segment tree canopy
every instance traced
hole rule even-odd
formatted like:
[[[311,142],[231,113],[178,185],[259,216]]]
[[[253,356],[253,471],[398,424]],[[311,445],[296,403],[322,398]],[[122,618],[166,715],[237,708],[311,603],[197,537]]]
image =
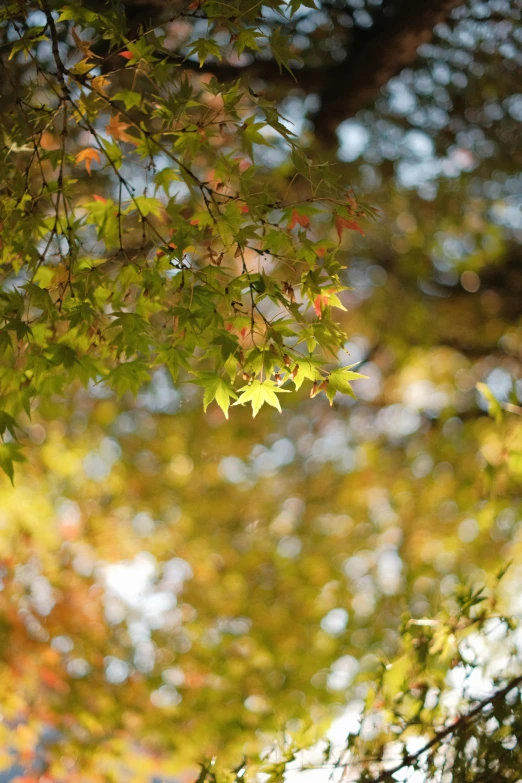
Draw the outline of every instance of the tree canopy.
[[[5,411],[2,429],[15,433],[14,419],[24,405],[27,412],[34,397],[51,393],[74,380],[103,382],[120,393],[138,390],[158,364],[165,364],[175,379],[180,368],[195,373],[195,382],[205,387],[204,406],[215,400],[227,417],[231,401],[251,404],[254,416],[265,403],[278,409],[286,380],[298,388],[306,379],[333,399],[337,391],[350,394],[355,373],[343,367],[329,372],[315,348],[333,358],[346,339],[331,317],[332,307],[343,307],[337,295],[344,288],[338,275],[343,266],[335,256],[345,230],[363,231],[359,218],[373,214],[298,146],[275,102],[235,82],[225,86],[207,75],[190,78],[179,60],[196,56],[202,69],[208,58],[241,57],[245,51],[272,52],[281,69],[291,67],[280,27],[266,30],[257,4],[236,2],[173,8],[172,21],[190,19],[195,35],[180,41],[180,54],[165,48],[167,27],[131,27],[123,8],[62,5],[55,21],[51,6],[9,6],[2,12],[16,70],[7,68],[14,104],[4,127],[6,164],[2,210],[4,275],[25,280],[2,294]],[[275,169],[259,150],[277,148],[282,159]],[[295,178],[303,182],[301,196],[291,187]],[[278,15],[279,2],[272,2],[264,9]],[[202,22],[206,33],[197,37]]]
[[[2,231],[0,371],[3,480],[0,484],[2,762],[8,780],[104,781],[196,778],[205,783],[260,778],[274,783],[295,775],[348,780],[517,781],[520,776],[520,578],[522,435],[520,216],[520,3],[378,0],[303,2],[57,2],[5,3],[0,10],[2,173],[0,204]]]

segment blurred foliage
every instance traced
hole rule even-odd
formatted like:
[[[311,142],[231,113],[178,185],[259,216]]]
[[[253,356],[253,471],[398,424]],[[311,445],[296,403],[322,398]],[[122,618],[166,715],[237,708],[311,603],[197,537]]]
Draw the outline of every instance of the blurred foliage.
[[[272,749],[261,769],[278,781],[284,766],[287,779],[297,773],[297,779],[316,778],[318,769],[323,778],[377,783],[404,778],[413,779],[472,781],[492,779],[506,781],[518,779],[520,767],[521,710],[520,635],[512,619],[498,613],[495,590],[460,588],[456,593],[451,613],[444,609],[436,619],[408,619],[401,628],[402,644],[399,656],[392,662],[382,661],[382,673],[375,686],[366,688],[365,700],[354,701],[337,726],[338,741],[319,742],[304,751],[291,743]],[[341,726],[345,731],[345,742],[338,742]]]
[[[3,695],[8,743],[31,755],[31,744],[19,746],[14,725],[31,726],[34,744],[53,727],[46,750],[54,759],[48,774],[74,780],[74,774],[108,775],[106,764],[120,758],[127,775],[154,768],[155,752],[166,752],[175,770],[206,755],[226,760],[253,757],[283,728],[305,738],[318,735],[339,712],[357,674],[372,679],[382,655],[392,658],[401,642],[401,616],[435,623],[436,610],[462,580],[479,586],[504,559],[520,560],[520,460],[522,434],[517,417],[502,412],[500,422],[480,414],[463,420],[446,409],[442,423],[393,401],[376,411],[360,402],[344,410],[309,400],[272,421],[242,413],[227,424],[218,413],[208,413],[204,427],[194,394],[179,395],[161,374],[136,402],[121,406],[107,393],[100,399],[80,391],[72,401],[41,409],[28,430],[35,446],[13,490],[6,480],[2,491],[3,629]],[[505,605],[512,607],[521,573],[514,565]],[[139,739],[141,765],[136,767],[124,737]],[[460,661],[444,658],[438,678]]]
[[[368,377],[355,383],[359,401],[347,396],[308,398],[309,390],[287,396],[282,414],[265,407],[255,419],[239,407],[227,423],[215,405],[201,413],[203,391],[151,364],[136,396],[95,379],[65,385],[60,367],[51,370],[60,380],[32,402],[31,417],[18,413],[28,462],[15,468],[15,486],[4,476],[0,488],[1,733],[6,780],[123,781],[197,777],[196,763],[204,760],[200,781],[230,781],[263,773],[273,783],[283,778],[387,781],[417,774],[441,781],[518,780],[520,765],[520,635],[522,432],[522,346],[518,146],[519,99],[514,87],[520,12],[517,3],[470,2],[458,8],[419,51],[419,58],[384,88],[374,103],[340,126],[336,175],[379,208],[380,218],[366,234],[344,230],[338,253],[342,311],[336,323],[349,337],[335,359]],[[379,11],[378,3],[361,2],[300,9],[288,25],[305,61],[294,87],[267,75],[271,56],[250,53],[252,73],[294,127],[299,143],[318,161],[313,122],[315,86],[307,90],[304,70],[330,66],[334,51],[348,47]],[[259,149],[263,180],[278,192],[290,186],[298,201],[308,197],[285,148]],[[201,30],[191,17],[174,21],[163,44],[175,55],[184,54]],[[86,198],[110,184],[93,156],[92,174],[82,173],[70,191]],[[18,453],[6,421],[6,464]],[[307,228],[290,214],[282,236]],[[138,253],[140,241],[130,217],[128,239]],[[22,79],[25,64],[10,64],[11,79]],[[514,563],[497,586],[494,574],[510,560]],[[55,67],[48,45],[37,55]],[[139,69],[129,57],[122,77]],[[211,56],[202,73],[219,69]],[[3,288],[13,291],[9,269]],[[14,99],[6,88],[4,106]]]

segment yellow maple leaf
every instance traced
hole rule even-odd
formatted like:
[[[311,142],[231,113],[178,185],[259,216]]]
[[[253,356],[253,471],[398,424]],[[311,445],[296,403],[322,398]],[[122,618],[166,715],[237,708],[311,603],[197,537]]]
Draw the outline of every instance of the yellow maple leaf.
[[[93,90],[97,92],[106,97],[108,96],[106,90],[110,83],[109,79],[103,76],[98,76],[91,79],[91,86]]]
[[[90,48],[91,41],[85,41],[80,38],[75,28],[76,27],[72,27],[71,33],[74,41],[78,49],[83,55],[85,57],[94,57],[101,60],[100,56],[93,53]]]

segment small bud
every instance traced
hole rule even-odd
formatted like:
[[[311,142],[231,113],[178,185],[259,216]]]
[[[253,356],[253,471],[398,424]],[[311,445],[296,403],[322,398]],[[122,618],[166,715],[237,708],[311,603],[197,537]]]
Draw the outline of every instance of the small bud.
[[[314,382],[310,392],[310,397],[311,399],[315,397],[319,392],[319,388],[317,382]]]

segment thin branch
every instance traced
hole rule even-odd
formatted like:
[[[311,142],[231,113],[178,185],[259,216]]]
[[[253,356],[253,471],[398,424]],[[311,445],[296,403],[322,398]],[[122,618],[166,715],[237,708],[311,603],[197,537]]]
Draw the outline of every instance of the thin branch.
[[[409,766],[420,758],[424,754],[439,744],[446,738],[457,733],[474,719],[480,715],[485,708],[504,698],[513,689],[519,687],[522,683],[522,675],[509,681],[507,685],[493,694],[479,702],[476,707],[466,714],[461,716],[443,730],[435,732],[434,737],[414,753],[407,754],[398,765],[388,770],[383,771],[375,778],[369,780],[368,783],[383,783],[405,767]]]

